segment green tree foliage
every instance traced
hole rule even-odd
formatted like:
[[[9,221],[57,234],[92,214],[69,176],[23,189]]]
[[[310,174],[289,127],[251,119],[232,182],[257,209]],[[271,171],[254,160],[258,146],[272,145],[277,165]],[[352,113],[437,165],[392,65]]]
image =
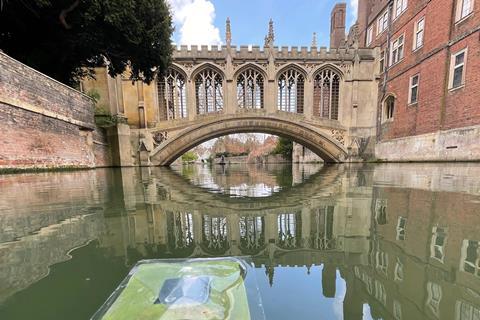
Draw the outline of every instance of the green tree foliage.
[[[156,73],[165,71],[171,59],[172,47],[170,38],[173,31],[171,15],[166,0],[0,0],[0,49],[11,56],[44,73],[64,83],[74,84],[87,75],[92,75],[93,67],[107,65],[109,74],[113,76],[123,73],[130,66],[132,80],[142,80],[148,84],[153,79]]]
[[[187,163],[195,161],[199,158],[198,157],[194,152],[190,151],[189,151],[184,154],[183,154],[181,158],[183,163],[184,162]]]
[[[293,142],[287,138],[279,137],[277,144],[275,148],[272,153],[275,154],[280,154],[284,156],[285,158],[290,159],[292,158],[293,146]]]

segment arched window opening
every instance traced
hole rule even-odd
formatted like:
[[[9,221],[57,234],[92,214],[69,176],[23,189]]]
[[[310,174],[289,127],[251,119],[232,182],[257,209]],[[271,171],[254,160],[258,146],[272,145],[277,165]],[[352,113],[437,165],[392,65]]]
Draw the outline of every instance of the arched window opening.
[[[304,85],[305,79],[302,73],[295,69],[288,69],[281,74],[278,80],[278,110],[289,112],[298,113],[303,113],[304,105]]]
[[[314,80],[314,97],[315,115],[325,118],[336,120],[338,120],[339,98],[340,78],[338,74],[331,70],[327,69],[317,74]]]
[[[220,73],[212,69],[205,69],[195,76],[195,82],[196,104],[198,114],[204,114],[221,111],[223,110],[223,79]]]
[[[258,253],[259,250],[264,247],[265,243],[265,228],[264,217],[258,216],[245,216],[240,218],[239,224],[240,230],[240,246],[243,253],[250,253],[248,254]]]
[[[178,253],[184,250],[192,250],[195,244],[194,242],[193,217],[192,213],[182,212],[167,212],[167,222],[168,245],[170,250]]]
[[[211,253],[224,253],[229,247],[227,235],[227,221],[226,217],[219,217],[204,215],[202,219],[203,221],[203,233],[202,237],[204,249]]]
[[[239,108],[252,109],[262,109],[264,106],[264,78],[261,73],[254,69],[250,68],[242,72],[237,78],[237,104]]]
[[[395,98],[392,96],[390,96],[385,100],[384,105],[384,110],[383,119],[384,121],[393,120],[395,105]]]
[[[334,214],[335,206],[323,206],[325,207],[318,208],[313,214],[311,234],[310,237],[312,241],[311,245],[313,249],[328,250],[333,249],[336,247],[334,235],[333,230],[334,218]]]
[[[301,231],[301,220],[299,213],[286,213],[277,215],[278,233],[278,240],[277,244],[281,247],[286,249],[300,247]]]
[[[166,74],[158,79],[157,84],[159,100],[160,115],[159,113],[160,120],[167,120],[183,118],[187,118],[186,89],[186,82],[183,74],[174,69],[169,69]]]

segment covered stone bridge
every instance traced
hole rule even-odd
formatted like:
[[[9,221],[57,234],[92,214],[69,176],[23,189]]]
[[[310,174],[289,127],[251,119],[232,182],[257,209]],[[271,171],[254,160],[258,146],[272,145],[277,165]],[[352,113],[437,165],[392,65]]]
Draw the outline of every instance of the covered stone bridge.
[[[230,24],[227,20],[226,46],[181,46],[174,49],[172,66],[149,86],[139,82],[133,83],[126,77],[109,78],[106,74],[104,83],[97,79],[94,86],[104,85],[103,91],[108,91],[109,101],[112,113],[125,117],[129,128],[118,128],[120,158],[125,162],[132,161],[125,153],[133,155],[133,164],[150,165],[168,165],[185,152],[207,140],[227,134],[253,132],[266,133],[287,137],[311,149],[327,162],[342,162],[366,159],[372,151],[369,147],[375,135],[377,83],[375,76],[376,65],[374,49],[359,48],[356,41],[347,42],[336,49],[317,48],[315,38],[311,47],[278,47],[274,45],[273,22],[271,24],[263,46],[235,46],[231,44]],[[87,87],[93,84],[85,83]]]

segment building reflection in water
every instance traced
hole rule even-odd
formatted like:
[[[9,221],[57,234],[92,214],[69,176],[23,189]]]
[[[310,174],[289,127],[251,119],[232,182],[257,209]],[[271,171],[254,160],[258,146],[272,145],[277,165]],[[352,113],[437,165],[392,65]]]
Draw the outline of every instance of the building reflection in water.
[[[288,266],[303,266],[307,272],[314,266],[322,266],[321,286],[324,298],[336,297],[338,276],[346,281],[346,290],[343,302],[344,319],[361,319],[367,303],[373,319],[439,319],[480,320],[480,182],[470,177],[480,175],[480,166],[393,165],[317,167],[315,174],[311,168],[293,165],[290,179],[281,176],[285,171],[279,167],[234,170],[229,168],[218,171],[205,168],[176,171],[161,168],[136,170],[123,169],[108,177],[110,186],[101,187],[102,195],[81,193],[78,200],[94,204],[102,203],[103,214],[89,219],[69,220],[73,235],[51,225],[66,223],[62,207],[48,211],[51,233],[39,233],[45,246],[53,253],[58,240],[58,231],[85,244],[85,237],[96,240],[106,256],[122,258],[127,269],[141,258],[211,257],[228,255],[251,256],[256,267],[264,270],[270,286],[275,286],[275,269]],[[41,279],[41,275],[26,277],[26,273],[38,265],[41,271],[62,258],[30,259],[28,267],[17,258],[28,253],[33,256],[41,249],[33,245],[39,240],[28,235],[17,235],[20,241],[5,240],[0,246],[0,254],[5,257],[0,264],[2,285],[10,289],[1,292],[3,301],[16,292],[14,279],[27,279],[32,283]],[[25,229],[32,228],[28,218],[6,214],[1,217],[3,225],[24,224]],[[255,193],[243,188],[240,194],[235,194],[238,185],[268,188],[272,193],[258,198],[244,197]],[[41,230],[41,221],[34,221]]]

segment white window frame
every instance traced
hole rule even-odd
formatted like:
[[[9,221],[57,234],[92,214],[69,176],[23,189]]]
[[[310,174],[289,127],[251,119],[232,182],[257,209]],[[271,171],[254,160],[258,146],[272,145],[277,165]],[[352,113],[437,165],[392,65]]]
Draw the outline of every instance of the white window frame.
[[[371,26],[367,29],[366,42],[366,46],[368,46],[372,43],[373,39],[373,25]]]
[[[408,3],[408,0],[395,0],[394,2],[394,6],[393,11],[394,19],[398,18],[400,16],[406,11]]]
[[[418,103],[419,91],[420,74],[418,73],[410,77],[409,85],[408,100],[409,105],[416,104]],[[417,100],[413,101],[412,100],[413,97],[412,92],[415,87],[417,91],[416,94],[416,99]],[[417,78],[417,82],[415,85],[413,82],[414,78]]]
[[[445,253],[445,248],[448,236],[448,229],[446,228],[434,226],[432,230],[432,235],[430,247],[430,257],[442,263],[444,263]],[[441,236],[443,236],[443,242],[441,245],[437,243],[437,239]],[[441,253],[441,257],[437,257],[436,254],[437,251]]]
[[[388,265],[389,260],[388,253],[378,250],[376,253],[375,257],[376,265],[376,269],[383,273],[386,277],[388,273]]]
[[[442,298],[443,294],[442,293],[442,288],[439,284],[432,282],[429,281],[427,284],[427,299],[426,304],[430,309],[433,314],[438,318],[439,318],[440,309],[440,305]]]
[[[404,278],[404,273],[403,264],[397,256],[397,259],[394,271],[394,281],[398,282],[402,282]]]
[[[396,240],[400,241],[404,241],[406,237],[406,230],[407,218],[403,217],[404,216],[399,216],[397,221],[396,234]]]
[[[417,22],[416,20],[414,28],[414,33],[412,45],[412,51],[415,51],[422,47],[423,47],[424,42],[425,30],[425,17],[421,17]],[[420,38],[421,42],[419,43],[418,44]],[[420,26],[421,22],[422,24],[420,29]]]
[[[462,243],[461,252],[461,256],[459,269],[464,272],[480,277],[480,242],[478,241],[471,241],[467,239],[464,239]],[[467,253],[470,242],[477,242],[477,248],[476,257],[475,261],[472,262],[467,260]],[[466,265],[474,270],[472,271],[474,272],[467,271],[465,268]]]
[[[466,68],[467,62],[468,48],[464,48],[451,55],[450,65],[449,76],[449,89],[452,90],[458,89],[463,87],[465,84]],[[461,84],[455,87],[454,88],[454,83],[453,85],[455,69],[462,67],[462,79]],[[455,64],[456,59],[460,54],[464,54],[464,57],[463,62],[456,65]]]
[[[377,37],[381,35],[388,27],[389,12],[388,7],[386,10],[382,12],[377,20]]]
[[[474,0],[457,0],[456,8],[456,12],[455,19],[456,23],[460,22],[464,20],[470,16],[474,11]]]
[[[402,61],[404,57],[405,51],[405,33],[396,38],[395,40],[391,41],[390,60],[390,66],[392,66]],[[401,47],[401,52],[400,50]],[[393,58],[395,57],[396,59]]]
[[[394,319],[397,320],[402,320],[402,310],[401,303],[399,301],[395,300],[393,302],[393,311]]]
[[[386,66],[386,62],[385,57],[386,59],[386,54],[385,50],[382,50],[380,53],[380,62],[379,60],[380,73],[381,73],[385,72]]]
[[[474,320],[476,314],[480,314],[480,308],[476,307],[469,303],[462,300],[458,300],[456,301],[455,314],[455,320]]]

